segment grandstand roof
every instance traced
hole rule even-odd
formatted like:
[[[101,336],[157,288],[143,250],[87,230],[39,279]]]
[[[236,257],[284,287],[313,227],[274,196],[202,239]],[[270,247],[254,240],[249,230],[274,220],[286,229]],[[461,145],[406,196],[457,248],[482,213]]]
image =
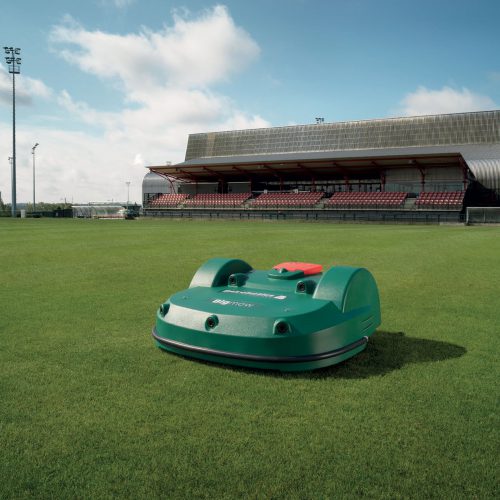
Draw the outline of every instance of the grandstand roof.
[[[318,178],[375,172],[390,168],[415,167],[420,168],[458,165],[467,165],[480,181],[488,187],[500,190],[500,110],[478,112],[331,123],[192,134],[189,136],[185,161],[175,165],[149,167],[154,171],[185,181],[207,182],[222,179],[229,181],[256,179],[260,180],[283,177],[289,178],[308,177]]]

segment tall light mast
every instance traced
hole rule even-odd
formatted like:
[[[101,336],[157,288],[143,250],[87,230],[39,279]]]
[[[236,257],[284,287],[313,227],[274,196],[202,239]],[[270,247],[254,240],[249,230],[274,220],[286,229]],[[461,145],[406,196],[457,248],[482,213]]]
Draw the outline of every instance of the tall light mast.
[[[12,92],[13,114],[13,123],[12,130],[13,134],[12,159],[12,200],[11,204],[12,210],[12,217],[16,217],[17,208],[16,195],[16,121],[15,98],[15,75],[20,73],[21,58],[19,57],[21,50],[20,48],[8,47],[4,47],[4,50],[7,55],[5,58],[9,69],[9,73],[12,74]]]

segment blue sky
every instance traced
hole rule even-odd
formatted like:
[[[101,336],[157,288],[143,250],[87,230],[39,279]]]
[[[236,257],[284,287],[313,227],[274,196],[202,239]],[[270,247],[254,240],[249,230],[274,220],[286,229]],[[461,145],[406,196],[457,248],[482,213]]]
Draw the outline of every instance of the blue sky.
[[[126,199],[126,181],[131,181],[131,199],[139,201],[144,166],[182,161],[189,132],[310,123],[318,116],[335,121],[500,108],[500,29],[500,1],[316,0],[260,0],[227,2],[146,0],[31,1],[19,0],[2,6],[1,45],[21,47],[23,62],[18,84],[18,146],[17,151],[18,201],[31,200],[31,147],[37,141],[37,199],[43,201],[72,200],[76,202],[119,200]],[[0,73],[0,188],[4,201],[10,201],[11,110],[10,81],[3,58]]]

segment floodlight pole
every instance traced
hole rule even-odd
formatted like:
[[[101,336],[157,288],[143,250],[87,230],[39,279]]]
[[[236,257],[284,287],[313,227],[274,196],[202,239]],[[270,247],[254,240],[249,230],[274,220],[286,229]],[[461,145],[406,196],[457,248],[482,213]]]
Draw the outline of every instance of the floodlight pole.
[[[16,197],[16,125],[15,102],[15,75],[20,73],[21,58],[19,57],[21,49],[12,47],[4,47],[4,50],[7,55],[5,58],[9,68],[9,71],[12,75],[13,89],[12,93],[13,111],[13,129],[12,174],[12,202],[11,211],[12,217],[16,217],[17,208]]]
[[[127,186],[127,211],[129,207],[129,190],[131,182],[129,181],[126,182]]]
[[[14,159],[10,156],[9,155],[8,159],[10,167],[11,175],[12,178],[12,161]]]
[[[32,211],[35,212],[36,205],[35,202],[35,150],[39,143],[37,143],[32,147],[33,163],[33,206]]]

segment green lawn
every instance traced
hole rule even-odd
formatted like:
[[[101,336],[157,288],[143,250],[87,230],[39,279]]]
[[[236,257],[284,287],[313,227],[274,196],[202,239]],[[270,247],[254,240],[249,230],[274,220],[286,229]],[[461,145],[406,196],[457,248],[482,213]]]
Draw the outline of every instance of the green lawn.
[[[267,498],[499,498],[499,437],[500,229],[494,227],[353,225],[319,223],[159,221],[19,220],[0,219],[0,498],[144,498],[148,497]],[[313,373],[285,374],[236,369],[184,359],[156,348],[150,334],[157,306],[174,291],[187,286],[196,269],[210,256],[239,257],[261,270],[287,259],[368,267],[377,280],[381,295],[383,323],[364,352],[345,363]]]

